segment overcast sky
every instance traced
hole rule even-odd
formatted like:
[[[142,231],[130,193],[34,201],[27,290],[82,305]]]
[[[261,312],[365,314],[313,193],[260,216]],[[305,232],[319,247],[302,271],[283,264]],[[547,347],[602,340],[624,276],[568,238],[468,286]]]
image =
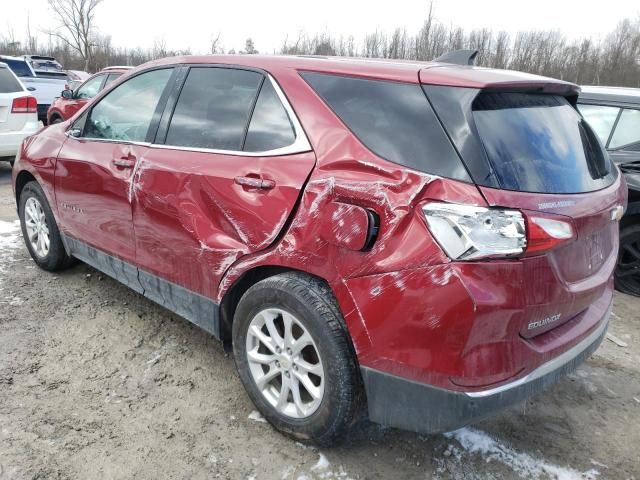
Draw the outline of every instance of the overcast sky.
[[[297,38],[299,32],[316,33],[329,32],[335,35],[354,35],[357,41],[361,40],[366,32],[377,30],[389,32],[397,26],[403,26],[413,33],[419,29],[426,15],[428,0],[245,0],[225,1],[205,0],[105,0],[97,9],[96,22],[101,34],[111,34],[113,46],[152,48],[155,40],[164,40],[168,49],[192,48],[193,53],[207,53],[211,39],[220,31],[222,46],[227,50],[231,48],[242,49],[246,38],[252,36],[257,49],[265,53],[271,53],[280,46],[287,35],[291,39]],[[518,0],[436,0],[434,4],[435,17],[443,23],[468,29],[487,27],[514,33],[520,30],[547,29],[559,30],[571,39],[587,36],[598,38],[611,31],[622,18],[640,16],[640,0],[608,0],[604,2],[572,0],[537,0],[533,2]],[[0,34],[5,34],[11,28],[17,40],[25,38],[27,16],[30,17],[32,31],[46,31],[56,25],[45,0],[2,0],[2,19],[7,25]]]

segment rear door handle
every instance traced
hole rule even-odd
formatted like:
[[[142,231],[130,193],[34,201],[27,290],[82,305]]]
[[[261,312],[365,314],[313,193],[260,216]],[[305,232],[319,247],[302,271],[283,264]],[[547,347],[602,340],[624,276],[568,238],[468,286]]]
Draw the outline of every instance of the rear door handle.
[[[236,184],[246,187],[253,188],[268,190],[273,189],[276,185],[275,181],[267,179],[245,176],[239,176],[234,179]]]
[[[121,154],[119,158],[113,158],[112,163],[116,166],[120,168],[134,168],[136,161],[136,156],[132,154],[128,148],[124,153]]]

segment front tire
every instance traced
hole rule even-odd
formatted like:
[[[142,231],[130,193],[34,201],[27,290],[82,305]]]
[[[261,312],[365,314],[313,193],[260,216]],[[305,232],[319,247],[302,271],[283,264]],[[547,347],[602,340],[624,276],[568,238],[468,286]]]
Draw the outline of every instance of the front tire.
[[[335,444],[342,439],[359,414],[363,396],[361,379],[353,350],[343,321],[331,290],[321,281],[298,272],[289,272],[271,277],[254,284],[240,299],[234,317],[232,332],[234,355],[239,374],[247,392],[259,411],[276,429],[299,440],[325,445]]]
[[[19,204],[19,215],[23,237],[28,250],[32,258],[39,267],[49,271],[56,271],[65,268],[71,264],[72,260],[66,253],[58,227],[46,197],[40,185],[33,180],[25,185],[20,195]]]

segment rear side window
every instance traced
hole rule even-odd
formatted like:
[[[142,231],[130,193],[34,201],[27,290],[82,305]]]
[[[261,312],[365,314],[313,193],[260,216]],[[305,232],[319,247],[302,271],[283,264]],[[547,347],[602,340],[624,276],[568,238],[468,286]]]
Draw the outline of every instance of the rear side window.
[[[10,93],[19,92],[23,91],[23,87],[10,71],[6,68],[2,67],[4,68],[0,68],[0,93]]]
[[[294,143],[295,139],[294,130],[288,115],[277,94],[271,82],[266,78],[260,91],[253,113],[247,134],[244,147],[244,151],[255,152],[262,152],[285,147]]]
[[[251,111],[255,103],[259,88],[264,77],[260,74],[252,71],[207,67],[198,67],[190,70],[177,102],[168,130],[165,144],[169,145],[235,151],[241,151]]]
[[[632,149],[637,151],[640,146],[640,110],[626,109],[621,112],[620,118],[616,126],[610,145],[610,149]]]
[[[610,185],[615,177],[615,171],[592,130],[565,98],[560,96],[518,93],[480,93],[472,104],[473,118],[493,172],[502,188],[511,190],[546,193],[579,193],[597,190]]]
[[[109,84],[119,78],[122,74],[123,73],[112,73],[110,74],[109,74],[105,82],[104,86],[108,85]]]
[[[594,131],[603,145],[606,146],[619,113],[620,109],[616,107],[583,104],[578,106],[578,109]]]
[[[381,81],[307,72],[301,75],[364,145],[377,155],[392,162],[428,173],[470,182],[468,175],[433,111],[420,85],[387,81]]]

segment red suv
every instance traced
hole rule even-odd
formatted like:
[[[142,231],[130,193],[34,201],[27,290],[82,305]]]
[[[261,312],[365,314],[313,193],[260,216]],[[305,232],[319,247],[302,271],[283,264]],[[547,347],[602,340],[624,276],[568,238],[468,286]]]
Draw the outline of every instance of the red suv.
[[[61,92],[61,96],[55,99],[47,111],[47,117],[48,125],[59,123],[66,120],[74,115],[91,99],[95,96],[104,88],[123,74],[132,69],[132,67],[117,66],[113,67],[107,67],[89,78],[75,90],[65,90]]]
[[[79,258],[204,329],[232,348],[239,374],[252,401],[273,426],[295,437],[327,444],[338,440],[365,406],[372,421],[421,432],[446,431],[483,418],[548,386],[574,368],[598,347],[607,329],[612,300],[612,276],[618,249],[618,223],[626,203],[625,181],[575,107],[579,89],[573,84],[536,76],[450,64],[246,55],[169,58],[145,64],[99,94],[79,115],[26,139],[12,173],[25,242],[35,262],[46,270],[59,270]]]

